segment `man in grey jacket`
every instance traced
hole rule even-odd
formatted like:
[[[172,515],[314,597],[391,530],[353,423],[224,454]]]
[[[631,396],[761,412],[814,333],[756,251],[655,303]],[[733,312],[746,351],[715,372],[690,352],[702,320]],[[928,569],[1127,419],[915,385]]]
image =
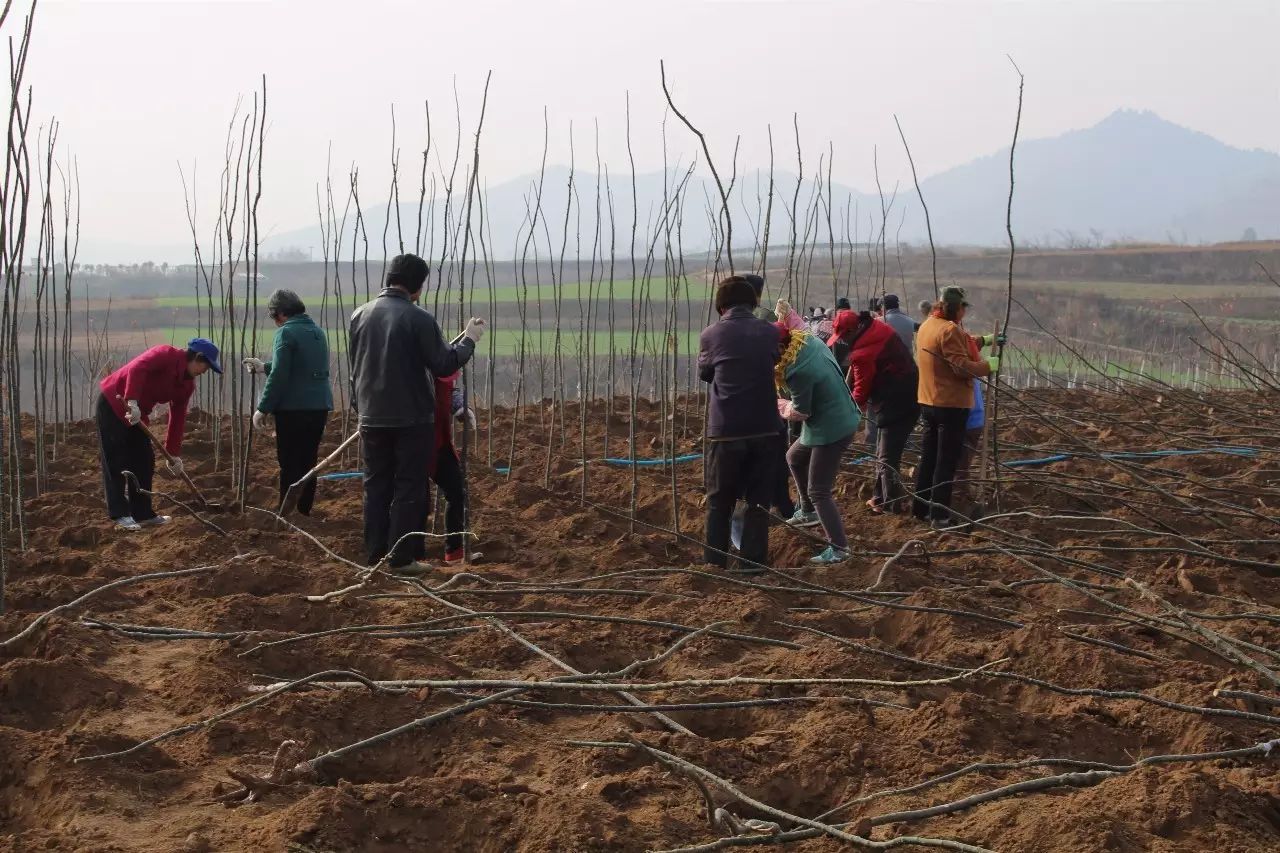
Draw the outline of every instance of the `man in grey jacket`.
[[[391,570],[419,572],[425,569],[412,561],[413,541],[399,542],[408,533],[418,531],[426,514],[429,470],[435,449],[434,424],[435,410],[434,377],[454,374],[470,359],[485,329],[483,319],[471,318],[459,343],[447,344],[433,315],[417,305],[430,269],[425,261],[414,254],[403,254],[391,259],[383,290],[375,299],[357,309],[349,320],[353,405],[358,413],[364,464],[364,536],[368,565],[376,565],[394,547],[388,562]]]
[[[894,294],[887,294],[883,299],[883,321],[892,327],[910,353],[914,353],[914,334],[919,325],[900,309],[899,297]]]

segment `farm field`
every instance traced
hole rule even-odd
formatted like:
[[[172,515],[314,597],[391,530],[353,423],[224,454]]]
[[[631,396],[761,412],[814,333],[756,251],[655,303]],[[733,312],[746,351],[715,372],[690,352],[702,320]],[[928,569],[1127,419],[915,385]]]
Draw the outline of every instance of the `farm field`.
[[[292,851],[721,849],[734,821],[759,820],[731,845],[837,850],[832,830],[883,841],[909,836],[998,851],[1165,850],[1273,851],[1280,828],[1280,793],[1273,751],[1279,723],[1272,679],[1280,636],[1280,459],[1272,394],[1170,391],[1133,385],[1114,392],[1002,390],[1001,460],[1076,454],[1063,462],[1001,467],[1001,508],[966,536],[865,513],[869,469],[851,453],[836,485],[855,558],[829,570],[799,569],[816,545],[804,532],[773,528],[773,572],[756,578],[706,569],[700,562],[700,465],[654,466],[631,471],[594,461],[627,453],[625,399],[607,423],[602,401],[588,409],[582,446],[577,405],[566,406],[564,444],[543,406],[481,413],[469,469],[476,564],[407,582],[376,574],[361,585],[359,481],[323,481],[315,517],[285,529],[260,510],[206,514],[207,525],[174,506],[175,524],[131,538],[113,534],[102,517],[92,425],[74,424],[56,450],[47,492],[27,498],[27,550],[9,557],[8,611],[0,619],[0,849]],[[636,428],[644,456],[698,452],[698,420],[641,400]],[[209,417],[199,414],[186,458],[201,489],[227,501],[230,472],[214,468]],[[273,448],[255,442],[249,506],[274,506]],[[1099,451],[1190,451],[1108,460]],[[604,686],[566,683],[568,668],[593,674]]]

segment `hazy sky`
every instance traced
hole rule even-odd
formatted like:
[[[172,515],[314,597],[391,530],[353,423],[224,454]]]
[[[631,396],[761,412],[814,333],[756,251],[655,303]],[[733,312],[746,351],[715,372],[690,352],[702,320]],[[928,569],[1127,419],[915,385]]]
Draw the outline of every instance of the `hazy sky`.
[[[809,171],[830,142],[835,145],[834,180],[872,190],[872,150],[878,144],[883,180],[909,179],[891,116],[899,114],[923,177],[1008,145],[1018,81],[1005,55],[1011,53],[1027,76],[1023,138],[1046,136],[1093,124],[1119,107],[1142,108],[1240,147],[1280,148],[1280,55],[1273,46],[1280,15],[1278,0],[937,2],[837,2],[833,0],[660,0],[402,2],[306,0],[152,0],[40,0],[28,76],[39,116],[61,121],[60,140],[79,160],[83,199],[83,261],[181,260],[187,235],[177,163],[197,168],[201,215],[212,217],[226,126],[239,96],[250,96],[265,72],[269,100],[261,231],[287,231],[316,221],[315,184],[323,181],[329,149],[339,184],[353,161],[360,164],[362,196],[371,203],[387,197],[391,104],[396,105],[403,170],[415,181],[424,132],[423,101],[431,100],[434,145],[452,157],[454,76],[461,97],[464,145],[470,144],[486,71],[493,69],[481,167],[490,185],[538,168],[544,105],[551,121],[551,162],[567,163],[570,121],[580,166],[594,160],[594,121],[599,121],[601,154],[614,173],[625,172],[624,97],[630,90],[634,149],[638,172],[661,168],[663,102],[657,63],[663,57],[678,105],[705,131],[720,165],[727,168],[736,135],[741,134],[740,167],[768,165],[766,127],[772,124],[779,167],[795,170],[791,115],[797,113]],[[672,154],[692,154],[695,141],[673,119],[666,130]]]

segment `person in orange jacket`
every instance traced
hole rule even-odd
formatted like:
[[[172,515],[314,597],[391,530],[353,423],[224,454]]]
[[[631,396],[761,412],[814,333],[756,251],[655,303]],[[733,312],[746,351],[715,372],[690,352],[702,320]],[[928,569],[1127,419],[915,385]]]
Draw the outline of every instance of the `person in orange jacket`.
[[[154,452],[145,431],[153,408],[159,403],[168,403],[169,411],[165,448],[173,460],[168,465],[170,472],[179,476],[183,470],[181,455],[188,405],[195,388],[195,379],[211,369],[218,374],[222,372],[218,347],[206,338],[194,338],[183,350],[166,344],[150,348],[102,380],[96,410],[104,488],[109,515],[118,528],[129,531],[166,523],[171,518],[155,514],[150,494],[155,466]],[[137,480],[126,484],[123,471],[130,471]]]
[[[935,530],[952,526],[951,506],[953,483],[964,446],[969,415],[974,405],[974,379],[988,376],[998,370],[999,358],[975,359],[970,354],[970,335],[960,326],[968,306],[965,292],[961,287],[949,286],[944,288],[928,319],[922,324],[916,336],[916,358],[919,370],[918,400],[923,424],[921,459],[917,468],[913,514],[922,521],[929,521]]]

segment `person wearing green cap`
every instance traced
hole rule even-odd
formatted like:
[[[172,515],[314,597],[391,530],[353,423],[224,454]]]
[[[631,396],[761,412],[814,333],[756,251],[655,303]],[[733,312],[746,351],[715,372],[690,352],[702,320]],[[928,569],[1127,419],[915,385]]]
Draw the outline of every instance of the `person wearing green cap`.
[[[965,289],[954,286],[944,288],[928,319],[922,324],[916,336],[916,358],[919,370],[918,401],[921,407],[922,437],[921,461],[917,468],[913,512],[916,518],[930,522],[933,529],[943,529],[952,525],[951,499],[953,483],[964,446],[968,417],[974,403],[974,379],[988,376],[998,370],[999,358],[973,359],[970,350],[971,337],[961,326],[968,304]]]

